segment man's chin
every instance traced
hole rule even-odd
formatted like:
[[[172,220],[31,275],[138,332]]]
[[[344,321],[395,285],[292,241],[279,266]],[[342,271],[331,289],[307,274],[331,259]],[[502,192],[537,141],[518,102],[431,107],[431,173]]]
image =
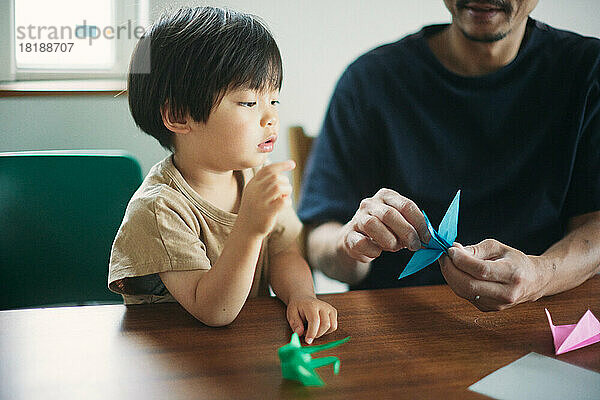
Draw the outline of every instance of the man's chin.
[[[504,11],[498,11],[487,17],[483,17],[467,10],[462,10],[456,17],[454,22],[466,38],[475,42],[491,43],[504,39],[510,32],[510,14]]]

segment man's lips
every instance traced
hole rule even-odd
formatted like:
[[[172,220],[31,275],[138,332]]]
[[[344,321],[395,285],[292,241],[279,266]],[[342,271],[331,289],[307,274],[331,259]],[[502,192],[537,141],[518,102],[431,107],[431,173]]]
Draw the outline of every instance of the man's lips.
[[[464,6],[464,8],[475,12],[499,12],[504,11],[504,9],[495,5],[478,3],[469,3]]]
[[[476,3],[468,4],[463,8],[469,15],[476,20],[483,21],[489,21],[500,13],[505,11],[504,9],[494,6]]]
[[[502,11],[502,9],[497,7],[487,6],[482,6],[478,5],[470,6],[468,5],[464,8],[472,9],[478,11],[488,11],[486,12],[493,11]]]
[[[263,142],[258,145],[259,151],[264,152],[269,152],[273,151],[273,146],[277,139],[277,135],[271,135]]]

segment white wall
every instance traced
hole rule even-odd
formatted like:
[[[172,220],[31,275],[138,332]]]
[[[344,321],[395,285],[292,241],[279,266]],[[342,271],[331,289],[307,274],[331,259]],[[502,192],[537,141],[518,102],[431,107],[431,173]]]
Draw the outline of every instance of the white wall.
[[[228,7],[253,13],[262,17],[272,30],[280,46],[284,61],[285,79],[281,97],[281,138],[272,157],[276,161],[287,157],[286,127],[295,124],[302,124],[309,133],[316,134],[319,128],[334,85],[347,64],[363,52],[380,44],[398,39],[408,33],[416,31],[424,24],[450,21],[442,0],[373,0],[369,1],[349,0],[308,0],[302,1],[280,0],[227,0],[213,1],[151,0],[150,15],[152,20],[166,7],[207,4]],[[152,138],[140,134],[129,115],[126,98],[115,98],[108,96],[62,97],[0,98],[0,151],[35,149],[81,148],[123,148],[133,153],[141,161],[144,171],[166,154]],[[600,37],[600,0],[541,0],[533,16],[555,26],[580,32],[589,35]],[[0,39],[0,49],[7,44]]]
[[[135,155],[140,162],[144,173],[155,163],[167,154],[156,141],[136,128],[128,109],[126,96],[115,97],[104,95],[102,96],[68,96],[0,98],[0,151],[52,149],[125,149]]]
[[[0,64],[0,80],[9,80],[14,79],[13,69],[13,56],[12,58],[14,44],[8,40],[0,40],[0,60],[3,60]],[[13,5],[12,1],[3,0],[5,1],[0,1],[0,26],[9,26],[12,30],[14,26],[11,16],[13,13]]]

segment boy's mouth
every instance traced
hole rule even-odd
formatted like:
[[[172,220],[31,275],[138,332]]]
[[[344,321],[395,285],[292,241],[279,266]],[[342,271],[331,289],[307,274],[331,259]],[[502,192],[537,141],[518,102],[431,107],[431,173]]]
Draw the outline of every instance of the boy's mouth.
[[[274,143],[275,143],[277,139],[277,135],[271,135],[263,142],[258,145],[259,151],[262,152],[272,152],[274,147]]]

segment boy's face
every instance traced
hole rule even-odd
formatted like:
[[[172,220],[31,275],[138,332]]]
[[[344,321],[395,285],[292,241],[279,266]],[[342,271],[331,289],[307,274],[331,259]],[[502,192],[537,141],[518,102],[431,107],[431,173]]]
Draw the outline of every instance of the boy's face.
[[[193,141],[199,163],[204,164],[210,169],[218,171],[238,170],[258,166],[264,163],[268,153],[272,152],[279,131],[278,104],[279,94],[278,90],[261,92],[247,89],[238,89],[227,92],[219,104],[212,110],[206,123],[190,121],[191,133],[194,137]]]

